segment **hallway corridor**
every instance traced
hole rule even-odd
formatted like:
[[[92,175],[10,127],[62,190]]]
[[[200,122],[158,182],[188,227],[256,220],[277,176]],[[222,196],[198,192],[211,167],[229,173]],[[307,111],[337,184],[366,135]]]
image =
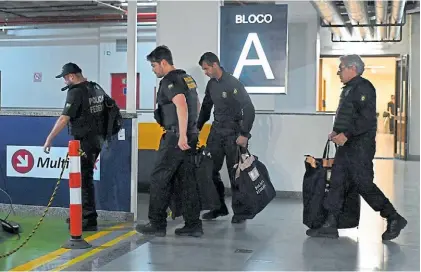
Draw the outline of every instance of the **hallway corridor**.
[[[209,270],[234,271],[303,270],[320,271],[357,270],[368,271],[391,270],[419,271],[420,267],[420,201],[419,196],[420,166],[419,162],[406,162],[387,160],[377,160],[375,164],[376,182],[390,199],[402,215],[406,217],[409,223],[398,238],[383,244],[380,237],[386,226],[386,222],[363,201],[361,222],[359,229],[341,230],[339,240],[310,238],[305,235],[306,228],[302,223],[302,205],[300,200],[286,199],[276,199],[256,218],[242,225],[234,226],[230,224],[230,216],[211,222],[204,222],[205,235],[201,238],[182,238],[174,236],[174,229],[182,224],[181,220],[170,220],[166,238],[151,238],[136,234],[112,247],[108,248],[82,262],[69,267],[67,271],[84,270],[119,271],[167,271],[174,270],[205,271]],[[139,220],[147,219],[147,195],[139,195]]]

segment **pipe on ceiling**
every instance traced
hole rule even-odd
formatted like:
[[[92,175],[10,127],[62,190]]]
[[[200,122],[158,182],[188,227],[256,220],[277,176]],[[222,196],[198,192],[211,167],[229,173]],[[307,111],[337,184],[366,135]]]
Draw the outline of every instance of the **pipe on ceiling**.
[[[84,23],[60,24],[53,23],[41,24],[33,25],[35,24],[20,25],[16,25],[6,26],[0,25],[0,34],[4,30],[16,30],[37,29],[64,29],[68,28],[72,29],[77,28],[82,28],[115,27],[127,27],[127,22],[97,22],[99,23],[91,22],[86,22]],[[156,22],[149,22],[141,23],[143,22],[138,22],[137,26],[139,30],[143,31],[145,27],[151,27],[156,28]]]
[[[393,24],[398,24],[402,23],[404,14],[405,12],[405,8],[406,0],[393,0],[391,4],[390,23]],[[390,26],[389,31],[389,39],[392,40],[397,40],[399,37],[401,33],[400,32],[400,27],[398,26]]]
[[[326,24],[339,25],[346,25],[342,18],[335,4],[330,1],[322,1],[314,0],[310,1],[313,6],[317,11]],[[350,33],[346,27],[330,27],[331,32],[337,37],[342,38],[348,41],[351,37]]]
[[[89,23],[112,22],[116,23],[121,22],[127,22],[127,16],[120,14],[106,14],[108,15],[86,16],[51,16],[28,18],[16,18],[0,21],[0,28],[2,25],[7,26],[19,26],[26,25],[49,24],[61,24],[84,23]],[[138,23],[146,22],[156,22],[156,13],[138,13],[137,18]]]
[[[349,0],[347,1],[343,1],[347,11],[350,20],[352,25],[366,25],[370,24],[366,7],[366,3],[365,1],[357,0]],[[368,27],[359,27],[354,29],[358,29],[356,30],[360,32],[361,37],[366,40],[370,40],[372,37],[372,31],[371,27],[367,26]]]
[[[388,1],[380,0],[376,0],[375,2],[375,6],[376,24],[386,24],[387,22],[388,8],[387,10],[388,5]],[[377,26],[375,27],[376,33],[376,37],[378,40],[382,40],[387,38],[387,27],[385,26]]]

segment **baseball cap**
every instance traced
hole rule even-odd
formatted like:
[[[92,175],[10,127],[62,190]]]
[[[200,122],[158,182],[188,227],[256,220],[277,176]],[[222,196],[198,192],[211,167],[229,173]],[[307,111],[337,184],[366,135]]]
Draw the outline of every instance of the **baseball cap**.
[[[79,67],[79,66],[74,63],[67,63],[62,67],[62,71],[61,74],[57,75],[56,78],[60,78],[72,73],[81,73],[82,71]]]

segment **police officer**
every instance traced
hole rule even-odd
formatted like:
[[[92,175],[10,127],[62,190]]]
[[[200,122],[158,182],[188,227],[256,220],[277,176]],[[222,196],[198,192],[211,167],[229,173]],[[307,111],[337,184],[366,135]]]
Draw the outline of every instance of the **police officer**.
[[[237,190],[233,183],[234,178],[233,173],[233,166],[237,163],[238,151],[239,146],[243,148],[247,147],[248,140],[251,136],[250,132],[255,118],[255,110],[251,100],[243,85],[240,81],[220,67],[220,63],[218,58],[213,52],[206,52],[200,57],[199,64],[210,79],[207,85],[204,98],[198,120],[198,129],[201,130],[203,126],[210,118],[212,107],[215,106],[214,111],[214,121],[207,141],[207,145],[211,152],[214,163],[213,180],[218,192],[222,205],[220,209],[211,211],[203,215],[203,219],[208,220],[214,219],[220,216],[225,216],[229,214],[225,201],[224,186],[219,173],[222,167],[225,156],[233,194]],[[240,223],[245,220],[241,216],[243,212],[241,209],[241,203],[232,203],[233,212],[232,223]]]
[[[68,63],[63,66],[61,74],[57,75],[56,78],[63,78],[67,86],[61,90],[68,90],[65,105],[61,115],[54,126],[47,138],[44,145],[44,152],[48,153],[54,139],[66,125],[70,124],[70,133],[75,139],[80,141],[82,151],[85,153],[81,158],[81,168],[82,182],[81,186],[82,194],[82,217],[83,215],[82,227],[83,231],[93,231],[97,230],[97,214],[95,204],[95,194],[93,180],[93,176],[94,166],[104,141],[104,102],[105,92],[99,85],[93,82],[89,82],[83,77],[81,69],[75,63]],[[67,219],[68,224],[71,221]]]
[[[185,226],[175,230],[175,235],[199,237],[203,235],[202,223],[200,219],[200,207],[198,191],[193,169],[194,164],[189,160],[196,147],[198,140],[197,119],[198,109],[197,105],[198,99],[195,80],[184,71],[174,67],[171,51],[165,46],[157,46],[147,57],[157,77],[161,79],[157,96],[157,102],[158,106],[155,112],[155,119],[166,130],[161,139],[156,163],[151,175],[149,214],[149,223],[145,225],[139,225],[135,228],[139,232],[147,235],[166,236],[167,216],[166,210],[169,206],[172,193],[172,187],[176,178],[182,182],[182,212],[185,222]]]
[[[374,210],[379,212],[382,217],[387,219],[387,228],[382,236],[382,240],[390,240],[396,238],[402,229],[406,226],[407,222],[397,211],[373,181],[374,174],[373,169],[373,162],[376,146],[375,140],[377,127],[376,108],[376,91],[371,82],[361,76],[364,71],[364,63],[358,55],[346,55],[341,57],[338,73],[341,81],[344,85],[340,98],[333,129],[328,138],[339,146],[335,158],[335,162],[332,169],[329,192],[325,202],[325,207],[329,213],[326,221],[320,229],[306,231],[308,235],[323,237],[338,238],[337,221],[344,202],[345,181],[355,182],[359,193]]]

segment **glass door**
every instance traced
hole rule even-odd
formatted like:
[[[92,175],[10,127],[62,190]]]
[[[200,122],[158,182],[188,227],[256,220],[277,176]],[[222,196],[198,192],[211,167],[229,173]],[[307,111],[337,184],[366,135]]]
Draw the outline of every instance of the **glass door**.
[[[404,55],[397,59],[396,64],[396,82],[395,105],[393,121],[394,123],[394,157],[398,159],[405,160],[407,159],[408,151],[408,128],[407,124],[408,118],[407,119],[408,105],[408,69],[409,59],[408,55]]]

